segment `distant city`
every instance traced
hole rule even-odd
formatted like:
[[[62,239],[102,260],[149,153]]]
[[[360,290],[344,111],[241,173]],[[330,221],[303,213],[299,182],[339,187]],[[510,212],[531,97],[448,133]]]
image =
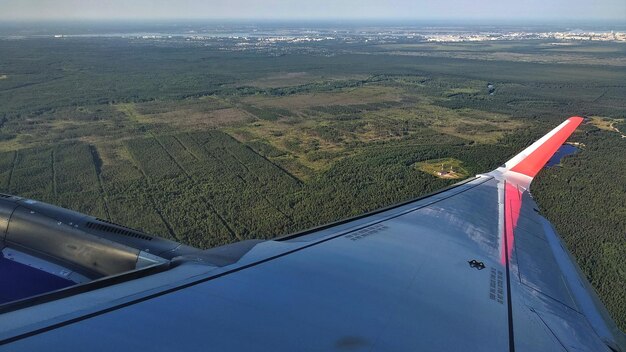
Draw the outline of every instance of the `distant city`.
[[[574,31],[566,32],[520,32],[498,33],[472,33],[450,34],[441,34],[423,35],[424,39],[428,41],[441,42],[456,42],[479,41],[508,40],[515,40],[526,39],[530,40],[537,39],[550,39],[572,41],[603,41],[626,42],[626,32],[596,32]]]
[[[348,33],[336,30],[332,33],[313,33],[307,30],[300,33],[291,33],[287,35],[278,33],[254,32],[243,35],[226,35],[218,33],[210,34],[199,34],[194,31],[176,34],[141,33],[137,34],[94,34],[90,36],[113,36],[128,37],[138,39],[178,39],[183,38],[187,40],[211,40],[217,38],[237,40],[246,43],[264,42],[268,43],[277,42],[297,43],[327,41],[332,41],[394,43],[401,41],[456,42],[499,41],[512,40],[543,40],[550,39],[568,41],[587,41],[626,42],[626,32],[599,32],[575,30],[564,32],[527,32],[523,31],[509,32],[446,32],[422,33],[415,31],[404,32],[400,31],[380,32],[375,33],[367,32]],[[75,37],[89,37],[89,34],[68,35],[64,34],[54,34],[54,38]]]
[[[390,43],[425,42],[468,42],[522,40],[587,41],[620,42],[626,43],[626,26],[620,25],[588,26],[581,28],[538,26],[455,25],[449,24],[427,25],[388,25],[309,23],[302,24],[294,23],[230,23],[226,24],[194,22],[190,23],[137,23],[133,24],[109,23],[63,23],[40,24],[35,26],[16,23],[0,23],[0,39],[14,39],[52,37],[56,38],[77,37],[120,37],[134,39],[156,40],[181,39],[192,41],[228,40],[236,42],[243,46],[267,43],[308,43],[328,41],[351,43]]]

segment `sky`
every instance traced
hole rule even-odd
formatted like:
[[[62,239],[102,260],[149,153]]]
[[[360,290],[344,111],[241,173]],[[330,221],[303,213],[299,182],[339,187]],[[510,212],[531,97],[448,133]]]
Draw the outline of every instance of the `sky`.
[[[25,20],[118,20],[135,19],[139,20],[162,19],[257,19],[280,20],[317,19],[390,19],[456,20],[460,19],[475,20],[485,19],[492,20],[570,20],[593,21],[611,20],[626,23],[626,0],[386,0],[186,0],[0,0],[0,21]]]

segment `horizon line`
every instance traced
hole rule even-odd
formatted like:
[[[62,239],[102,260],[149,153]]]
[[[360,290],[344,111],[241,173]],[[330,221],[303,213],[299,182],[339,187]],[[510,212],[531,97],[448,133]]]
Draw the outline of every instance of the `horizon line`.
[[[0,18],[0,23],[19,22],[124,22],[129,21],[138,22],[161,21],[192,21],[196,22],[203,21],[220,22],[218,21],[233,22],[329,22],[338,21],[361,22],[388,22],[392,21],[399,22],[417,21],[424,22],[492,22],[505,21],[509,23],[521,23],[526,22],[535,24],[539,22],[544,25],[550,25],[555,23],[574,22],[584,23],[604,21],[614,21],[626,26],[622,17],[609,18],[605,17],[589,18],[567,17],[523,18],[493,17],[473,17],[469,18],[453,17],[323,17],[277,17],[273,18],[263,17],[253,18],[255,17],[115,17],[103,18],[87,17],[65,18],[50,18],[22,17],[20,18],[4,19]],[[553,23],[542,23],[549,21]]]

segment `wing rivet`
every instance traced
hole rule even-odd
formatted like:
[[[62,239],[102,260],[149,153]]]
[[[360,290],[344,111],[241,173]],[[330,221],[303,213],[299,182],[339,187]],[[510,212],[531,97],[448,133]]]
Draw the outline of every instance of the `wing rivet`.
[[[478,270],[481,270],[485,268],[486,267],[484,263],[476,260],[477,259],[473,259],[473,260],[467,262],[469,263],[470,267],[475,268]]]

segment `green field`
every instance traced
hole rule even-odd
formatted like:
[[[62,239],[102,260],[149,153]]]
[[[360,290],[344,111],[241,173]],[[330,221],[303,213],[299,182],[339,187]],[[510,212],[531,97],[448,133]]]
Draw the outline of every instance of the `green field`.
[[[620,136],[626,129],[626,66],[622,64],[623,45],[601,44],[556,47],[537,42],[438,45],[432,44],[349,46],[320,44],[318,56],[296,46],[283,56],[267,52],[224,50],[211,46],[154,45],[123,39],[61,39],[0,40],[0,191],[53,203],[203,248],[251,238],[271,238],[399,202],[445,187],[460,178],[494,169],[571,114],[596,117],[570,139],[584,144],[581,152],[539,175],[532,191],[546,215],[553,222],[622,329],[626,329],[626,276],[624,237],[626,226],[626,139]],[[438,177],[441,164],[455,172],[455,177]],[[560,58],[571,54],[584,60],[563,62]],[[495,94],[489,94],[487,83],[495,85]]]

